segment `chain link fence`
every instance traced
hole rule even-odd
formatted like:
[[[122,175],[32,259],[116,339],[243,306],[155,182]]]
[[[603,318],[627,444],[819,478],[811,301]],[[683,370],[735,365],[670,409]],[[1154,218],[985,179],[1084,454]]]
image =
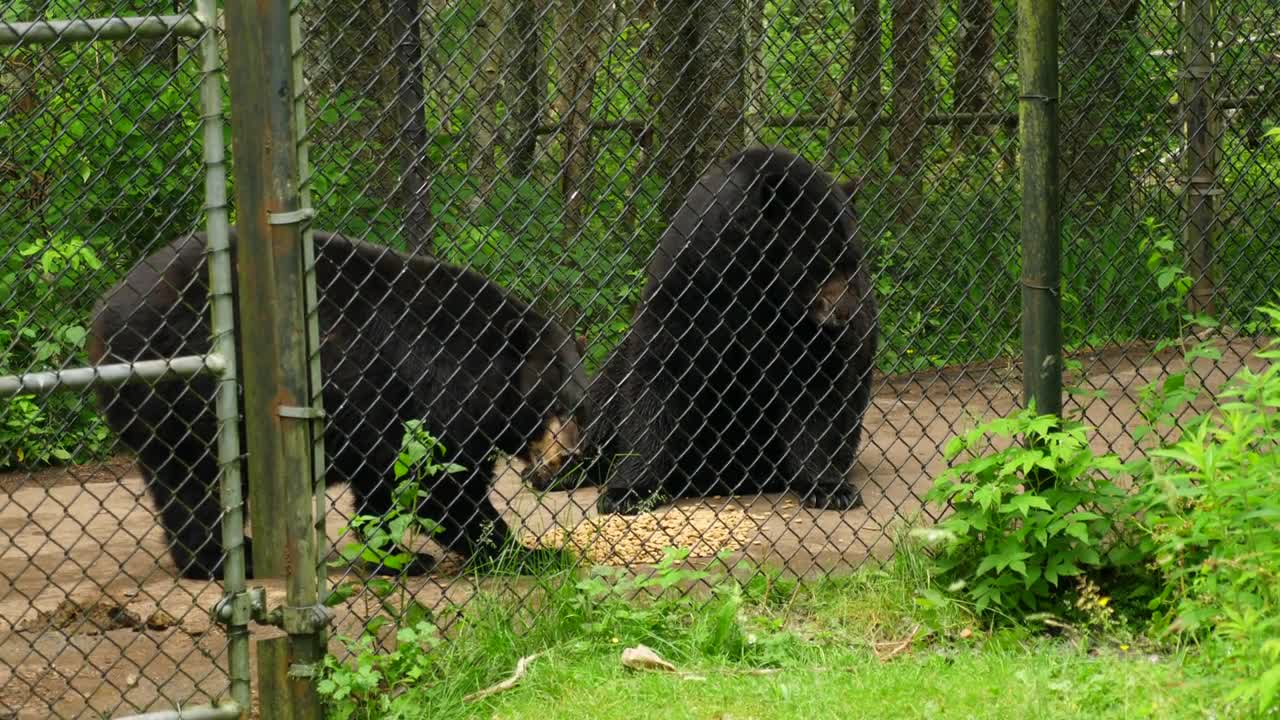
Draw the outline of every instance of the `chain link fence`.
[[[382,605],[362,577],[388,563],[368,516],[420,502],[397,492],[397,459],[437,458],[430,481],[425,514],[447,530],[417,549],[409,595],[442,620],[468,601],[479,580],[462,567],[497,531],[544,552],[568,543],[591,562],[641,569],[679,545],[699,564],[725,549],[742,569],[768,564],[805,577],[838,572],[890,554],[896,526],[930,510],[922,500],[956,431],[1022,405],[1016,7],[1008,0],[440,0],[298,2],[310,172],[302,179],[313,207],[328,480],[323,561],[332,587],[360,588],[333,608],[338,635],[364,630]],[[1225,357],[1193,369],[1211,387],[1248,362],[1261,325],[1252,310],[1277,288],[1280,160],[1276,107],[1280,67],[1280,9],[1265,0],[1060,0],[1059,113],[1063,336],[1070,412],[1098,427],[1099,448],[1132,454],[1143,386],[1180,367],[1186,309],[1217,319],[1208,336]],[[208,612],[223,595],[222,534],[213,388],[210,378],[127,387],[5,397],[0,410],[0,717],[113,715],[216,701],[229,693],[230,635]],[[0,359],[0,376],[210,352],[209,287],[202,237],[211,200],[205,192],[201,26],[191,32],[136,30],[114,43],[13,37],[0,47]],[[4,6],[0,33],[34,20],[183,15],[185,2],[35,1]],[[738,154],[755,145],[785,148],[795,159]],[[272,607],[285,596],[281,581],[258,579]],[[126,291],[102,312],[96,303],[127,276]],[[262,308],[241,288],[241,315]]]

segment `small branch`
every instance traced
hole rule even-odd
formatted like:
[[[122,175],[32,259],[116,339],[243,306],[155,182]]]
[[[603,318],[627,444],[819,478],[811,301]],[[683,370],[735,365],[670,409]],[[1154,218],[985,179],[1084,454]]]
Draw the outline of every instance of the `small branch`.
[[[464,702],[472,702],[514,688],[527,672],[528,668],[532,661],[544,653],[540,652],[519,659],[513,672],[508,678],[492,686],[468,695],[464,697]]]
[[[901,640],[875,644],[874,650],[878,658],[881,662],[885,662],[907,650],[914,640],[920,629],[920,625],[916,625],[905,639]]]

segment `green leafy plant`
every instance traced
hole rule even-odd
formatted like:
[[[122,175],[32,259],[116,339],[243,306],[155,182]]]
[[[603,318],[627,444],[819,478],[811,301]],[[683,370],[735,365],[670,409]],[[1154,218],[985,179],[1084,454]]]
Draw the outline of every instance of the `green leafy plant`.
[[[1164,638],[1215,641],[1205,652],[1224,656],[1223,663],[1238,679],[1227,692],[1227,700],[1249,703],[1260,714],[1277,708],[1280,692],[1280,434],[1280,344],[1273,343],[1254,355],[1266,364],[1261,371],[1243,367],[1213,396],[1214,404],[1205,413],[1188,412],[1191,403],[1205,396],[1183,369],[1141,389],[1142,423],[1134,429],[1138,438],[1153,438],[1142,458],[1123,465],[1112,455],[1097,456],[1088,448],[1085,426],[1025,412],[983,424],[947,446],[948,459],[967,453],[966,460],[942,473],[929,496],[933,502],[950,503],[955,513],[920,535],[944,542],[935,561],[943,576],[981,609],[1012,615],[1038,609],[1064,609],[1090,631],[1113,633],[1118,625],[1110,600],[1123,585],[1130,600],[1143,597],[1151,631]],[[1187,364],[1198,358],[1217,360],[1221,355],[1206,343],[1196,343],[1184,353]],[[1280,332],[1280,307],[1271,304],[1256,311]],[[1058,584],[1064,576],[1075,576],[1075,602],[1069,606]],[[1120,489],[1120,475],[1131,481],[1131,490]]]
[[[429,495],[428,487],[432,479],[442,474],[453,474],[466,470],[461,465],[442,461],[447,448],[425,428],[420,420],[406,421],[400,452],[393,470],[398,484],[393,493],[393,507],[382,516],[357,514],[343,528],[342,533],[352,532],[361,539],[345,544],[339,551],[340,558],[329,562],[332,567],[347,567],[357,560],[401,573],[415,558],[415,554],[403,547],[406,536],[419,533],[436,535],[441,529],[437,521],[419,515],[421,504]],[[336,587],[327,598],[326,605],[337,605],[364,589],[364,596],[376,599],[382,611],[365,625],[365,634],[375,636],[389,621],[400,627],[412,627],[430,618],[431,614],[427,608],[408,596],[403,581],[380,577],[360,582],[346,582]]]
[[[951,506],[953,513],[927,533],[944,540],[937,560],[942,579],[960,584],[977,608],[1011,615],[1045,609],[1062,601],[1062,579],[1101,569],[1108,564],[1132,561],[1122,542],[1115,541],[1121,528],[1117,517],[1128,496],[1112,479],[1124,469],[1115,455],[1096,455],[1087,443],[1087,426],[1024,410],[1010,417],[988,421],[950,442],[944,452],[949,461],[965,455],[967,459],[940,474],[928,495],[930,501]]]
[[[399,628],[395,636],[395,648],[385,651],[377,647],[372,636],[365,634],[353,641],[345,641],[347,648],[355,657],[351,664],[344,663],[331,654],[325,656],[321,678],[317,684],[318,693],[325,699],[327,717],[345,719],[376,709],[388,709],[399,693],[427,679],[433,671],[434,659],[430,654],[442,642],[437,628],[425,619]]]
[[[688,548],[665,548],[663,557],[651,571],[634,574],[624,567],[598,566],[591,569],[588,577],[579,580],[575,586],[580,594],[574,599],[580,611],[593,619],[585,625],[588,632],[613,636],[618,635],[643,639],[673,622],[690,607],[692,599],[679,588],[707,579],[711,574],[710,570],[681,567],[690,554]],[[641,596],[647,601],[643,606],[628,601]],[[722,561],[728,555],[722,552],[717,558]]]
[[[597,568],[581,579],[569,568],[537,578],[533,589],[510,598],[497,589],[480,593],[468,600],[466,613],[457,618],[456,634],[463,637],[495,633],[493,640],[507,646],[516,641],[519,627],[546,633],[545,641],[568,641],[572,644],[594,643],[612,646],[641,641],[669,649],[670,639],[685,632],[695,635],[697,649],[715,657],[741,657],[749,646],[765,653],[772,645],[753,641],[742,629],[738,617],[746,596],[737,582],[718,582],[713,599],[701,601],[681,590],[681,586],[711,578],[712,571],[683,567],[689,550],[670,548],[650,572],[634,575],[621,568]],[[402,693],[439,678],[438,674],[458,659],[448,657],[432,615],[394,618],[398,626],[392,649],[375,639],[376,628],[367,628],[355,639],[339,638],[351,658],[344,661],[327,655],[318,689],[327,702],[329,718],[386,717],[409,710],[395,699]]]
[[[1250,679],[1237,692],[1257,700],[1259,711],[1275,706],[1280,687],[1280,452],[1280,350],[1275,342],[1255,355],[1268,363],[1259,373],[1243,366],[1217,395],[1216,407],[1186,423],[1178,438],[1150,452],[1138,468],[1139,488],[1135,511],[1153,547],[1151,557],[1162,579],[1162,590],[1150,603],[1157,630],[1194,636],[1215,635],[1227,640],[1235,662],[1247,668]],[[1280,331],[1280,307],[1272,305],[1258,310]]]
[[[88,335],[83,316],[67,312],[67,301],[83,294],[83,288],[95,285],[95,274],[103,269],[100,239],[91,242],[80,237],[57,234],[18,243],[12,252],[0,255],[0,304],[10,309],[0,316],[0,375],[54,370],[69,365],[88,364],[84,346]],[[0,468],[39,466],[61,461],[85,461],[103,456],[110,445],[109,432],[86,400],[71,394],[54,394],[41,397],[22,396],[6,400],[0,408]]]
[[[1145,255],[1145,265],[1154,277],[1157,287],[1161,294],[1156,306],[1158,312],[1170,319],[1180,318],[1186,297],[1193,285],[1193,279],[1184,269],[1182,265],[1183,253],[1171,234],[1160,225],[1151,216],[1142,221],[1145,233],[1139,240],[1139,248]]]

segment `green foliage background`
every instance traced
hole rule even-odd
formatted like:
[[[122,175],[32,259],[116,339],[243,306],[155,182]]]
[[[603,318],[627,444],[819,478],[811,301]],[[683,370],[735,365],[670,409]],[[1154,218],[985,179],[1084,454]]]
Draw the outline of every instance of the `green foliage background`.
[[[150,42],[71,44],[0,52],[0,316],[0,374],[83,364],[82,338],[94,299],[158,243],[200,226],[202,204],[197,61],[184,40],[160,54]],[[621,128],[591,134],[585,223],[577,237],[564,237],[561,135],[542,134],[531,174],[513,178],[501,131],[510,118],[501,93],[487,111],[478,74],[495,43],[480,0],[455,0],[425,7],[426,120],[435,252],[491,276],[590,336],[590,365],[597,367],[626,329],[646,261],[665,222],[659,204],[666,179],[652,169],[653,150],[668,139],[657,126],[647,149],[640,135]],[[919,211],[910,219],[899,216],[905,185],[888,150],[888,127],[874,129],[876,152],[864,157],[855,127],[834,143],[824,127],[766,127],[750,140],[785,145],[844,177],[868,177],[858,208],[882,313],[881,372],[892,374],[1017,354],[1020,238],[1016,128],[996,124],[982,134],[932,123],[918,132],[923,154]],[[1063,136],[1080,122],[1090,143],[1114,148],[1121,161],[1113,173],[1063,188],[1065,341],[1071,349],[1168,336],[1179,329],[1177,312],[1159,310],[1169,292],[1147,268],[1153,248],[1181,247],[1177,100],[1181,28],[1170,3],[1143,0],[1130,31],[1116,33],[1102,53],[1075,37],[1063,36]],[[401,154],[393,94],[384,90],[394,75],[388,24],[334,23],[356,12],[384,18],[386,2],[360,6],[317,0],[307,17],[314,202],[320,227],[399,246],[400,209],[393,192]],[[1276,285],[1280,264],[1270,239],[1280,235],[1275,197],[1280,178],[1280,142],[1255,140],[1276,118],[1263,106],[1224,122],[1221,138],[1220,219],[1214,270],[1223,322],[1249,329],[1257,323],[1251,311]],[[759,63],[762,115],[830,117],[849,88],[854,11],[850,0],[766,0]],[[8,400],[0,410],[0,468],[93,457],[107,450],[87,397]],[[593,118],[602,121],[653,120],[652,53],[642,45],[651,28],[639,4],[611,5],[595,79]],[[1224,45],[1219,54],[1218,94],[1245,98],[1274,83],[1275,37]],[[939,115],[951,110],[962,27],[956,1],[936,4],[926,83]],[[991,112],[1016,113],[1013,1],[995,1]],[[1244,37],[1273,26],[1277,11],[1263,0],[1219,2],[1216,38]],[[892,2],[881,1],[881,88],[885,114],[893,115]],[[171,10],[148,0],[121,4],[51,3],[51,17]],[[547,53],[547,117],[552,118],[560,71],[549,18],[541,29]],[[478,162],[479,126],[498,123],[494,171]],[[30,19],[27,3],[9,3],[4,19]],[[347,73],[333,56],[371,70]],[[60,260],[68,249],[86,265]]]

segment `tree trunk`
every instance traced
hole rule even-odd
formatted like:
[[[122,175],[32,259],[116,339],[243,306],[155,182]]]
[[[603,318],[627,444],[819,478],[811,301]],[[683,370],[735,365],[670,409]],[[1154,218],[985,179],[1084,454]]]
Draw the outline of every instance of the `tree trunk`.
[[[859,175],[874,174],[881,151],[881,124],[875,120],[883,105],[881,80],[882,64],[880,0],[852,0],[854,16],[847,58],[847,69],[837,94],[835,118],[843,119],[851,106],[858,121],[855,127],[836,127],[831,130],[828,146],[828,163],[834,169],[844,153],[844,143],[847,136],[852,133],[856,138],[857,156],[855,163]]]
[[[902,185],[899,208],[899,222],[908,223],[918,212],[921,194],[921,171],[925,145],[928,141],[924,120],[934,100],[928,77],[933,18],[931,0],[893,0],[893,41],[891,47],[894,81],[892,89],[894,120],[890,129],[890,147],[897,175]]]
[[[700,20],[702,38],[699,59],[707,65],[707,73],[701,91],[709,102],[711,124],[702,129],[700,143],[707,163],[741,150],[745,144],[747,135],[745,117],[747,96],[745,82],[747,71],[747,56],[744,37],[739,30],[749,13],[750,0],[703,0]]]
[[[478,45],[477,78],[477,90],[471,132],[473,147],[471,167],[471,175],[476,178],[479,196],[483,199],[491,195],[497,181],[497,168],[495,146],[498,129],[498,107],[502,86],[500,73],[503,63],[503,53],[502,30],[506,15],[504,0],[480,0],[482,7],[474,42]]]
[[[511,65],[505,76],[505,101],[507,117],[503,131],[510,174],[521,178],[529,177],[532,172],[537,146],[537,129],[542,116],[546,90],[545,61],[543,50],[543,20],[537,0],[512,0],[510,19],[503,28],[506,39],[506,57]]]
[[[855,0],[856,13],[855,22],[855,34],[856,50],[853,62],[855,70],[854,80],[857,92],[854,108],[860,121],[858,145],[861,161],[873,170],[878,168],[881,143],[881,124],[874,120],[883,108],[882,69],[883,63],[881,39],[882,27],[879,0]]]
[[[701,159],[697,151],[697,122],[704,118],[705,108],[700,107],[696,90],[700,74],[695,63],[699,34],[697,15],[700,4],[698,0],[656,0],[653,34],[658,58],[655,81],[656,95],[660,103],[656,108],[658,133],[654,169],[665,182],[662,192],[661,206],[664,219],[672,217],[698,176]]]
[[[658,0],[653,30],[659,56],[656,83],[661,104],[658,109],[659,147],[654,167],[667,182],[663,190],[662,208],[666,218],[670,218],[681,205],[686,195],[717,156],[727,155],[740,149],[744,132],[743,44],[740,33],[743,0],[729,0],[724,5],[696,0]]]
[[[764,126],[757,121],[768,115],[769,109],[766,104],[766,71],[764,59],[764,49],[768,31],[765,0],[747,0],[742,17],[742,35],[744,47],[746,94],[745,108],[748,121],[747,133],[749,142],[760,144],[764,142]]]
[[[392,11],[385,0],[351,4],[343,0],[315,0],[301,4],[306,42],[304,46],[304,73],[308,83],[307,94],[308,131],[311,138],[313,167],[316,172],[351,172],[341,166],[328,169],[324,158],[336,147],[348,152],[352,167],[372,168],[370,175],[352,179],[358,191],[369,196],[398,199],[399,167],[387,158],[398,141],[401,121],[395,116],[397,63],[386,61],[393,55],[398,34],[388,29],[387,16]],[[364,118],[357,122],[345,114],[351,106],[349,100],[356,100]],[[334,116],[334,110],[341,110],[334,121],[324,121],[323,115]],[[370,34],[364,28],[379,27],[380,31]],[[339,105],[339,98],[349,101]]]
[[[648,26],[649,30],[640,37],[639,57],[641,66],[651,70],[644,73],[641,79],[643,97],[649,111],[643,119],[647,126],[639,128],[634,132],[634,165],[627,191],[621,224],[629,243],[635,242],[639,200],[644,193],[646,182],[654,164],[654,145],[653,116],[661,106],[662,99],[657,93],[657,74],[652,70],[659,67],[661,54],[658,45],[659,36],[654,31],[654,20],[657,15],[656,0],[637,0],[635,7],[636,23]]]
[[[994,13],[993,0],[960,0],[960,23],[957,33],[957,58],[954,93],[954,110],[958,113],[981,113],[990,111],[991,86],[990,77],[995,50]],[[957,147],[966,139],[977,134],[985,135],[990,133],[990,124],[979,122],[966,124],[957,123],[953,130]]]
[[[1147,130],[1135,124],[1123,126],[1116,121],[1128,113],[1124,101],[1131,66],[1126,60],[1126,42],[1134,31],[1138,0],[1061,0],[1062,33],[1061,66],[1061,196],[1066,207],[1078,199],[1096,202],[1119,201],[1128,194],[1124,163],[1132,135]]]
[[[1218,128],[1217,113],[1212,100],[1215,86],[1213,41],[1214,15],[1214,0],[1184,0],[1182,10],[1183,42],[1183,73],[1182,94],[1186,145],[1184,153],[1184,246],[1187,257],[1187,271],[1194,282],[1186,299],[1188,311],[1195,315],[1212,315],[1215,310],[1214,283],[1211,274],[1216,232],[1218,183],[1217,156]]]
[[[576,3],[566,0],[558,6],[565,10],[557,13],[557,26],[559,37],[557,60],[559,71],[557,109],[563,132],[563,159],[561,177],[561,189],[564,205],[562,244],[568,246],[577,236],[585,222],[584,211],[591,189],[591,170],[593,166],[589,132],[595,75],[599,65],[599,41],[604,5],[601,0],[580,0]]]
[[[425,102],[423,52],[420,23],[420,0],[393,0],[394,26],[399,34],[396,46],[397,82],[396,104],[401,126],[400,134],[401,172],[398,195],[403,215],[401,236],[410,253],[432,254],[432,235],[431,198],[428,163],[428,140],[425,119]]]

